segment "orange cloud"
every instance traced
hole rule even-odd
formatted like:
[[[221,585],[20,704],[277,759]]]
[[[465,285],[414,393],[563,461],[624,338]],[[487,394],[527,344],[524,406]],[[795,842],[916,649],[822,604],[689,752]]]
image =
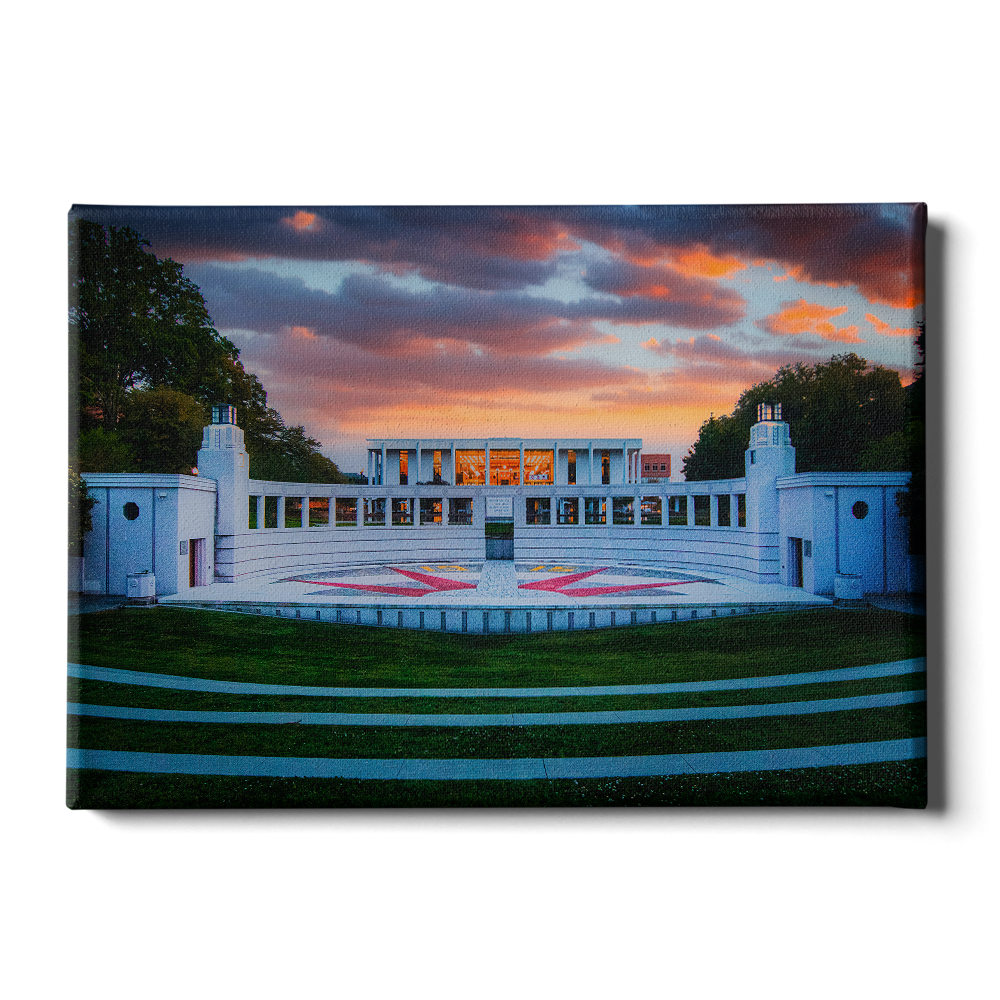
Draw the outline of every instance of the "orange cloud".
[[[647,341],[643,342],[640,346],[648,350],[654,350],[660,346],[660,342],[654,337],[650,337]]]
[[[733,255],[722,257],[712,255],[706,248],[700,247],[695,250],[680,254],[673,261],[673,267],[686,277],[716,278],[727,277],[731,274],[746,268],[746,264],[741,261]]]
[[[866,312],[865,317],[875,328],[878,333],[887,336],[904,336],[913,338],[917,337],[915,328],[896,328],[878,318],[872,314]]]
[[[285,217],[282,221],[289,225],[297,231],[310,230],[314,228],[317,218],[316,214],[300,210],[290,217]]]
[[[289,328],[292,336],[302,339],[306,339],[313,340],[317,339],[317,334],[312,328],[305,326],[293,326]]]
[[[858,335],[858,327],[854,325],[837,328],[830,320],[847,312],[847,306],[830,307],[800,299],[796,301],[783,303],[782,308],[778,313],[769,315],[757,323],[758,327],[776,335],[799,335],[805,333],[817,334],[826,340],[847,343],[865,343]]]

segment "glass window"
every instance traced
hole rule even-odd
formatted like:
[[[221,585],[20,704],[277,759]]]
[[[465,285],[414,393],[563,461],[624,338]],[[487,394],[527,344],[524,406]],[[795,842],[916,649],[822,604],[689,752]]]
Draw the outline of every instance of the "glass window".
[[[443,503],[442,498],[420,498],[420,524],[438,524],[442,523],[442,517]]]
[[[357,524],[357,498],[337,498],[335,505],[336,526],[348,526]]]
[[[433,480],[436,484],[442,482],[442,452],[439,450],[433,450],[433,464],[432,468]]]
[[[577,480],[576,475],[576,450],[569,450],[567,454],[568,462],[568,484],[576,484]]]
[[[490,449],[490,484],[501,486],[520,485],[520,450],[498,449]]]
[[[551,502],[549,498],[526,498],[526,523],[530,525],[551,524]]]
[[[660,496],[648,496],[642,498],[641,517],[641,524],[646,525],[662,525],[662,502]]]
[[[570,524],[574,525],[579,523],[579,498],[573,497],[571,498],[559,498],[557,502],[557,524]]]
[[[613,524],[618,525],[634,524],[634,497],[613,497]]]
[[[449,498],[449,523],[453,525],[471,525],[473,522],[473,498]]]
[[[408,485],[408,452],[404,451],[400,451],[399,456],[399,485]]]
[[[524,454],[525,484],[554,484],[554,465],[553,450],[526,450]]]
[[[252,530],[258,528],[258,518],[257,513],[259,497],[251,495],[249,498],[248,521],[248,528]]]
[[[606,498],[602,497],[587,497],[585,500],[585,524],[606,524]]]
[[[738,526],[742,528],[746,527],[746,494],[738,494],[737,497],[738,521]]]
[[[485,484],[485,450],[456,450],[456,472],[455,477],[456,485]]]
[[[610,474],[610,452],[604,449],[601,453],[602,484],[610,484],[611,479]]]

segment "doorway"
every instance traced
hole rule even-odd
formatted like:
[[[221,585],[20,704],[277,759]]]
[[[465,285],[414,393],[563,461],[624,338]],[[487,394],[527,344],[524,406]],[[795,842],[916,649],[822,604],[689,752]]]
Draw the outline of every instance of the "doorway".
[[[205,538],[188,540],[188,555],[189,587],[196,587],[204,585],[204,556]]]
[[[512,561],[514,557],[514,526],[513,519],[504,519],[495,518],[487,520],[485,527],[485,555],[487,560],[503,560]]]
[[[788,568],[787,573],[788,585],[799,588],[803,587],[803,539],[789,537],[788,542]]]

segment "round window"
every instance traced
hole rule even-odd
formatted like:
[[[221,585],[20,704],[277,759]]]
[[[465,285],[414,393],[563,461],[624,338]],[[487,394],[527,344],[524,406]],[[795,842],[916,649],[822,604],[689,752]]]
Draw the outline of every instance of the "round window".
[[[855,518],[860,520],[865,518],[869,511],[868,503],[858,500],[852,507],[852,513]]]
[[[140,511],[139,506],[133,502],[128,502],[123,507],[123,514],[126,519],[133,521],[138,518]]]

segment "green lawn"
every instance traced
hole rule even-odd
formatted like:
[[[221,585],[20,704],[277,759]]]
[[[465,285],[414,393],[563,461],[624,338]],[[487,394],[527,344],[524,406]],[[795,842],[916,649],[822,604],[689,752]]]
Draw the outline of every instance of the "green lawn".
[[[70,656],[73,662],[175,675],[289,685],[414,688],[579,686],[709,680],[816,671],[923,656],[923,619],[886,611],[827,609],[573,633],[486,637],[358,627],[165,607],[117,610],[73,617]],[[773,717],[680,722],[512,727],[406,727],[149,722],[70,716],[68,746],[89,749],[229,755],[347,758],[507,758],[626,756],[800,747],[918,737],[925,734],[925,705]],[[644,778],[533,781],[351,781],[339,779],[237,778],[70,770],[68,800],[74,807],[397,806],[649,804],[870,804],[920,807],[927,799],[924,761],[785,771]],[[398,697],[311,698],[298,695],[239,695],[193,692],[71,678],[68,698],[80,703],[187,710],[453,714],[614,710],[777,703],[921,689],[926,676],[922,673],[885,678],[762,689],[628,696],[516,698]]]
[[[885,708],[791,716],[681,722],[508,727],[500,726],[478,727],[327,726],[295,724],[241,724],[138,721],[72,715],[69,720],[69,747],[166,753],[345,758],[511,758],[617,756],[757,750],[899,739],[924,735],[924,703]]]
[[[660,806],[866,806],[874,804],[908,808],[922,808],[926,798],[926,762],[911,761],[784,771],[552,781],[359,781],[332,779],[163,775],[84,770],[70,772],[69,799],[90,808],[107,809],[203,808],[416,807]]]
[[[264,711],[415,714],[475,714],[616,711],[743,705],[750,699],[758,704],[838,698],[923,689],[927,681],[925,672],[862,680],[795,685],[762,689],[685,692],[669,694],[515,698],[505,697],[474,698],[412,697],[318,697],[287,695],[246,695],[189,691],[68,678],[68,701],[85,704],[196,711],[260,712]]]
[[[125,609],[75,616],[76,635],[71,635],[69,660],[85,664],[213,679],[301,685],[369,687],[522,687],[657,683],[793,673],[899,660],[924,654],[923,619],[889,611],[825,609],[569,633],[565,632],[518,636],[469,636],[388,628],[380,629],[159,606],[152,609]]]

